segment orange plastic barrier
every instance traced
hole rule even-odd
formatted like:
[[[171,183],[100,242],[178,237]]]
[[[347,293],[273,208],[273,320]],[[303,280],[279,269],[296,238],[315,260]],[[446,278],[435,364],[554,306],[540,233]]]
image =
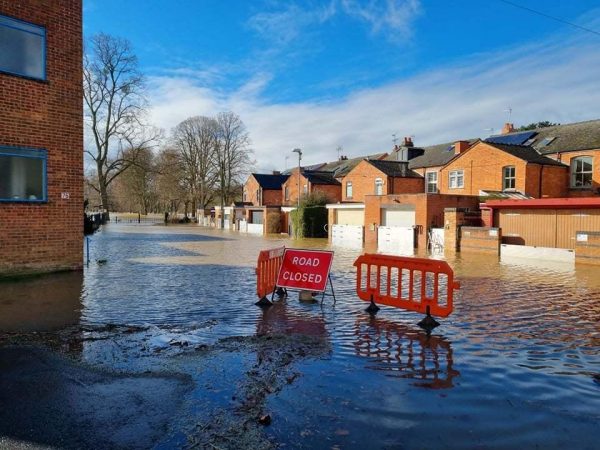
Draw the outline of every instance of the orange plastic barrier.
[[[460,288],[460,284],[454,281],[453,269],[444,261],[410,257],[404,257],[376,254],[365,254],[358,257],[354,263],[357,270],[356,292],[359,297],[364,300],[417,312],[443,317],[450,315],[453,309],[453,291]]]
[[[256,270],[257,280],[257,294],[260,300],[265,299],[267,295],[272,293],[275,289],[278,273],[282,263],[285,247],[276,248],[268,250],[264,250],[259,253]]]

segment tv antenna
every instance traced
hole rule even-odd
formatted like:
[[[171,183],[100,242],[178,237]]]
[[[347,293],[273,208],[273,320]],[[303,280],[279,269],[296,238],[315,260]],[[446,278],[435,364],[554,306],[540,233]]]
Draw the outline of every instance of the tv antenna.
[[[336,149],[337,154],[337,158],[339,161],[343,150],[343,147],[340,145],[338,145]]]
[[[285,170],[287,170],[288,166],[288,162],[289,156],[286,155],[285,158]]]
[[[393,132],[392,136],[393,136],[392,142],[393,141],[395,147],[397,144],[398,139],[395,132],[394,134]]]
[[[490,136],[493,135],[494,135],[495,129],[493,128],[488,128],[484,129],[484,131],[488,131],[490,132]]]
[[[509,122],[510,124],[512,113],[512,109],[509,105],[508,108],[503,111],[508,113],[508,118],[507,122]]]

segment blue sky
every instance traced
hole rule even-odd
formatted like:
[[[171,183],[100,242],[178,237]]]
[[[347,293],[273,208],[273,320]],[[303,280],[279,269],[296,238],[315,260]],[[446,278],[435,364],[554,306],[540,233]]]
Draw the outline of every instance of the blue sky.
[[[292,148],[303,147],[307,163],[335,159],[339,145],[349,157],[390,150],[392,134],[413,136],[417,145],[433,144],[455,139],[484,136],[501,127],[508,117],[507,108],[512,108],[512,121],[521,124],[544,119],[563,123],[600,118],[600,36],[542,17],[498,0],[344,0],[302,1],[148,0],[142,1],[84,0],[84,32],[87,36],[101,31],[130,39],[148,81],[152,122],[168,131],[180,121],[191,115],[211,115],[223,110],[235,110],[248,126],[259,169],[282,168]],[[600,0],[559,1],[514,0],[519,4],[600,32]]]

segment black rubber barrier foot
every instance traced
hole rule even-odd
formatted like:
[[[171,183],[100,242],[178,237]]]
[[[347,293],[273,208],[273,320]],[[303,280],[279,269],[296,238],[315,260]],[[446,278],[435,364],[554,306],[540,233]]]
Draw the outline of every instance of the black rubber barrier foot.
[[[432,316],[428,314],[428,315],[419,322],[418,325],[420,327],[428,332],[432,331],[435,328],[441,324],[435,320]]]
[[[283,297],[287,295],[286,291],[283,288],[279,287],[278,289],[277,287],[276,293],[279,297]]]
[[[374,315],[381,309],[374,303],[373,299],[372,295],[371,298],[370,305],[364,310],[370,314]]]
[[[266,297],[262,297],[259,301],[254,304],[262,308],[265,308],[271,306],[272,306],[272,302],[267,299]]]

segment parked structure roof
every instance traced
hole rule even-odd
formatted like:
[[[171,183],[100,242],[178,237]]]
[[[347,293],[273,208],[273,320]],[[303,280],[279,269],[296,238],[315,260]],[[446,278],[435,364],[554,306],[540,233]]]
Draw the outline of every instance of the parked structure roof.
[[[342,159],[332,162],[327,163],[319,168],[319,170],[324,171],[328,171],[333,172],[335,178],[341,178],[345,176],[364,159],[373,160],[379,160],[385,158],[387,155],[387,153],[379,153],[376,154],[348,159]]]
[[[279,174],[261,174],[253,173],[252,175],[257,181],[261,188],[271,190],[282,190],[282,185],[289,177],[289,175]]]
[[[501,144],[497,143],[485,142],[486,144],[499,149],[518,158],[534,164],[546,165],[561,166],[566,167],[563,163],[539,154],[534,148],[530,146]]]
[[[318,185],[338,185],[342,184],[334,177],[334,172],[320,171],[314,171],[304,170],[303,175],[311,184]]]
[[[422,178],[421,175],[409,169],[407,162],[384,160],[367,160],[368,164],[369,163],[388,176],[392,177],[409,178]]]
[[[554,126],[531,130],[534,134],[527,143],[542,154],[594,149],[600,149],[600,119],[588,121]],[[492,139],[498,143],[507,143],[514,136],[524,132],[514,132],[503,135],[492,136],[487,139]]]
[[[424,154],[409,160],[409,168],[411,169],[431,167],[443,166],[452,160],[456,156],[454,148],[455,141],[452,142],[422,147]],[[469,144],[472,145],[480,139],[468,139]],[[385,158],[389,160],[395,160],[396,156],[393,154]]]

